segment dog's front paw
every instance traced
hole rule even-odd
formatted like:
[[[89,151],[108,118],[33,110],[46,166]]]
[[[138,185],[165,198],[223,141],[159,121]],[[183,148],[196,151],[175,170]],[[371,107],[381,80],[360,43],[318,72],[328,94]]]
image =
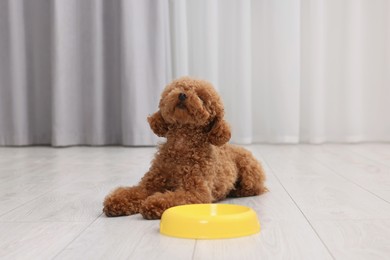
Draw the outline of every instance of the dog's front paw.
[[[125,216],[130,215],[138,213],[140,201],[132,200],[131,196],[131,188],[122,188],[122,187],[117,189],[106,197],[103,204],[103,211],[107,217]]]
[[[136,213],[132,209],[131,205],[126,200],[122,200],[118,198],[113,198],[107,197],[104,202],[103,206],[103,212],[104,212],[106,216],[111,217],[123,216],[130,215]]]
[[[120,203],[105,203],[104,208],[103,206],[103,211],[107,217],[113,217],[130,215],[131,213],[126,209],[125,205],[121,205]]]
[[[169,202],[167,198],[164,198],[161,193],[157,193],[152,196],[147,198],[142,204],[140,208],[140,212],[145,219],[160,219],[164,211],[169,208],[171,203]]]

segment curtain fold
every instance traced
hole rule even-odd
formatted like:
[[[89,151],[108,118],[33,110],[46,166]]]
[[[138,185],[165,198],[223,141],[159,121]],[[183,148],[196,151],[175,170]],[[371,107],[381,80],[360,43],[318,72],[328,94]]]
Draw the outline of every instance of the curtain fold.
[[[0,83],[0,145],[13,145],[48,144],[59,146],[87,144],[92,145],[118,144],[129,145],[153,145],[158,140],[150,130],[145,118],[157,108],[159,94],[166,83],[172,79],[170,68],[170,45],[167,1],[142,1],[66,0],[35,0],[31,1],[13,0],[1,1],[0,36],[0,54],[5,58],[0,61],[1,70]]]
[[[46,144],[55,146],[120,144],[125,145],[153,145],[158,141],[149,128],[146,117],[157,109],[159,96],[165,85],[173,79],[185,75],[190,75],[211,81],[223,97],[227,118],[233,129],[232,141],[238,143],[268,142],[273,143],[299,143],[390,141],[390,101],[390,2],[386,0],[367,1],[363,0],[189,0],[112,0],[2,0],[0,4],[0,145],[23,145]]]
[[[168,16],[166,2],[144,1],[106,1],[100,0],[80,1],[76,0],[64,1],[54,1],[53,12],[54,26],[53,33],[54,37],[55,77],[53,85],[53,98],[55,106],[53,117],[54,126],[53,145],[91,144],[98,145],[108,144],[141,145],[154,143],[156,139],[150,131],[145,117],[153,112],[153,107],[157,106],[158,98],[153,92],[158,93],[170,78],[167,80],[166,64],[169,58],[166,52],[167,44],[164,28],[164,19]]]

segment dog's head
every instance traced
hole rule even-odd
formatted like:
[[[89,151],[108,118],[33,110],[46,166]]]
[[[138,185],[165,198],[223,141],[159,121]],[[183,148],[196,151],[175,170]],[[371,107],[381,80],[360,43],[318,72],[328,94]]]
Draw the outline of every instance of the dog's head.
[[[209,82],[203,80],[193,79],[188,77],[184,77],[174,81],[166,87],[161,96],[159,107],[159,111],[148,117],[148,121],[154,133],[161,137],[165,137],[171,126],[190,126],[193,128],[202,129],[204,134],[207,135],[207,140],[212,144],[220,146],[229,141],[231,135],[229,126],[224,119],[224,110],[222,102],[218,94]]]

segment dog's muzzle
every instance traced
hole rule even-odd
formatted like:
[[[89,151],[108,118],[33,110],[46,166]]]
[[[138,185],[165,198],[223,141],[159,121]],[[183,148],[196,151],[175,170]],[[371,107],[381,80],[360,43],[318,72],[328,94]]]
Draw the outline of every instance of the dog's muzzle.
[[[178,98],[181,102],[185,101],[187,97],[186,94],[182,93],[181,92],[178,96]]]
[[[179,103],[175,106],[181,109],[185,109],[186,108],[185,103],[186,98],[187,98],[186,94],[182,93],[181,93],[178,95]]]

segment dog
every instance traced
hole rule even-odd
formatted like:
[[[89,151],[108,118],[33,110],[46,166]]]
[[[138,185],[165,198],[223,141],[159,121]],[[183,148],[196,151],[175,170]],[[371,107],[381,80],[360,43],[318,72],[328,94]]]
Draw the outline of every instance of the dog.
[[[132,187],[119,187],[106,197],[103,204],[103,212],[109,217],[129,215],[140,213],[146,219],[159,219],[164,211],[169,208],[178,205],[216,202],[228,197],[242,197],[259,195],[267,191],[265,184],[265,174],[261,165],[250,152],[243,148],[226,143],[231,139],[231,131],[229,125],[224,119],[224,108],[220,97],[209,82],[188,77],[176,79],[166,87],[162,93],[158,111],[147,118],[152,130],[157,136],[166,138],[166,142],[160,145],[149,170],[137,185]]]

